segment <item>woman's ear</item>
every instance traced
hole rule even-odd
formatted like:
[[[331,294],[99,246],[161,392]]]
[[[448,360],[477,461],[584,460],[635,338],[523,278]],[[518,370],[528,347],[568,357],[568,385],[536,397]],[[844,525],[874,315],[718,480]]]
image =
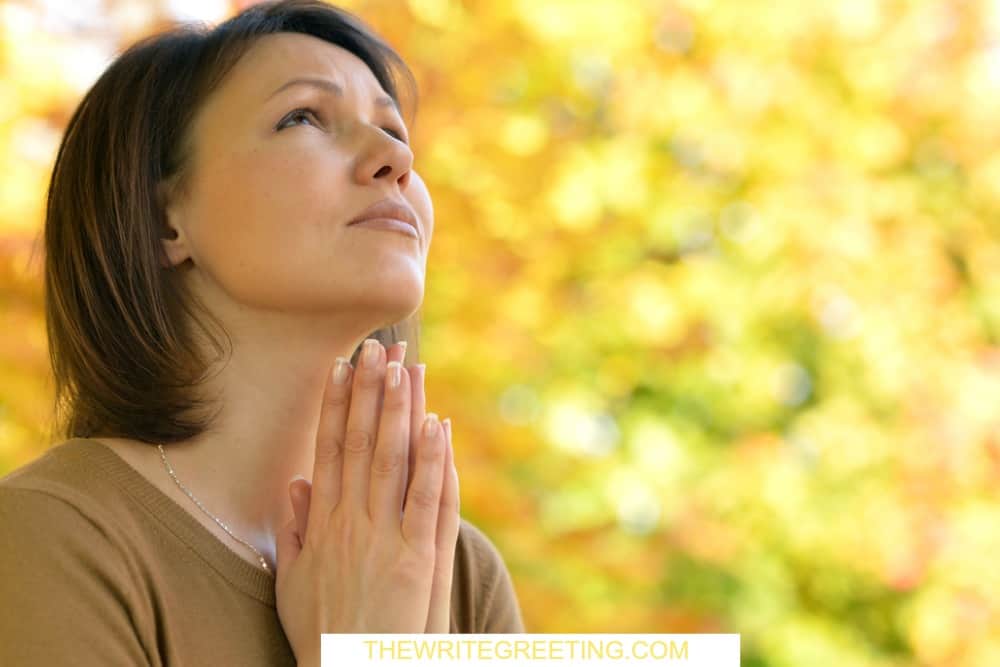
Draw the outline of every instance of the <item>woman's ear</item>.
[[[183,210],[177,198],[171,183],[162,182],[157,185],[156,194],[157,202],[164,214],[165,236],[160,238],[164,251],[163,267],[169,268],[180,264],[189,258],[191,254],[183,222]]]

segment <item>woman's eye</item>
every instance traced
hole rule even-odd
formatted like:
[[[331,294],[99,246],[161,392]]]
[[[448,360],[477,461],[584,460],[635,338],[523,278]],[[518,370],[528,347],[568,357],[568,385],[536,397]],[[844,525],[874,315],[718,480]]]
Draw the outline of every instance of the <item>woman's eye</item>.
[[[279,123],[278,128],[279,130],[284,128],[288,123],[288,121],[294,120],[300,118],[307,118],[311,117],[313,120],[317,120],[317,115],[314,110],[307,108],[300,108],[291,112]]]
[[[278,124],[277,129],[284,129],[292,121],[302,118],[312,119],[309,122],[318,126],[319,115],[311,108],[300,108],[291,112],[282,119]],[[402,133],[390,127],[383,127],[381,129],[403,143],[407,143]],[[300,123],[292,123],[292,125],[296,125]]]

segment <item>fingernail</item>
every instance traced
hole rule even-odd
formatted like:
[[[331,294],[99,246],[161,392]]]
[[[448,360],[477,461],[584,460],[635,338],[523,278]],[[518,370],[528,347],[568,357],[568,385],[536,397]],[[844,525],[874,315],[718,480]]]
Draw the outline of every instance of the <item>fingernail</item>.
[[[434,413],[428,413],[426,416],[423,428],[423,433],[426,438],[432,438],[437,435],[439,424],[438,415]]]
[[[399,341],[398,344],[402,349],[403,353],[403,357],[405,360],[405,356],[407,348],[407,342],[405,341]]]
[[[394,360],[387,363],[387,379],[390,388],[394,389],[399,386],[401,379],[401,362]]]
[[[341,384],[346,381],[350,364],[349,360],[344,357],[339,356],[337,357],[333,375],[334,383]]]
[[[363,359],[366,366],[373,366],[377,362],[379,354],[378,353],[378,349],[379,343],[377,339],[369,338],[364,341],[363,354]]]
[[[451,440],[451,422],[450,417],[445,419],[441,423],[445,433],[446,439]]]

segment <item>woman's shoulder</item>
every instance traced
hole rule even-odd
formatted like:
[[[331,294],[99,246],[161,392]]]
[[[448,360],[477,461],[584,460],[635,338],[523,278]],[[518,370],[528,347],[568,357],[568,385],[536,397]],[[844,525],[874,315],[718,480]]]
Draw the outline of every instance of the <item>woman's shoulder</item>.
[[[52,447],[35,459],[0,478],[0,541],[5,547],[0,564],[13,562],[38,568],[48,559],[64,570],[80,563],[82,554],[89,553],[91,557],[108,557],[120,550],[122,528],[115,514],[122,502],[103,480],[101,468],[85,458],[88,453],[85,442],[72,440]]]
[[[129,607],[138,598],[135,581],[122,556],[123,539],[129,528],[117,522],[124,506],[98,464],[86,458],[90,453],[86,441],[69,441],[49,448],[40,456],[0,478],[0,599],[10,611],[0,625],[0,664],[140,664],[148,653],[135,636],[136,609]]]
[[[0,476],[0,493],[10,492],[15,490],[44,492],[54,495],[72,495],[83,490],[87,487],[101,487],[97,483],[103,472],[97,460],[101,454],[95,443],[83,438],[74,438],[53,445],[28,462]]]
[[[480,527],[462,517],[456,547],[452,595],[452,632],[479,633],[524,632],[516,594],[503,557],[494,543]]]
[[[88,440],[74,438],[51,446],[36,458],[0,477],[0,512],[3,516],[2,527],[5,532],[33,533],[28,524],[45,526],[50,536],[64,533],[72,536],[84,523],[109,536],[118,532],[121,517],[115,515],[124,507],[122,490],[108,480],[114,476],[114,470],[106,467],[102,462],[111,453]]]
[[[464,518],[460,518],[459,533],[456,546],[456,559],[464,559],[475,569],[477,574],[493,575],[498,567],[504,567],[502,556],[494,543],[481,528]]]
[[[86,458],[86,441],[82,439],[72,439],[51,446],[33,459],[17,468],[9,471],[0,477],[0,493],[15,491],[44,491],[56,494],[78,487],[76,483],[85,478],[90,467]]]

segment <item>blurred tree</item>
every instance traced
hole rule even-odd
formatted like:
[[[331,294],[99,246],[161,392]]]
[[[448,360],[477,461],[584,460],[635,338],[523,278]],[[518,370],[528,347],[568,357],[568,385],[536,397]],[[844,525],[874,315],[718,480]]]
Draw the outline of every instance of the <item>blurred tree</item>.
[[[744,1],[374,0],[341,3],[367,20],[399,50],[418,75],[422,95],[413,137],[417,167],[433,193],[437,223],[424,309],[423,355],[429,366],[429,402],[453,418],[464,513],[494,537],[509,563],[531,632],[740,632],[745,666],[985,667],[1000,664],[1000,530],[1000,416],[1000,227],[995,222],[1000,206],[1000,5],[984,0]],[[220,19],[238,6],[171,2],[105,2],[98,13],[59,4],[0,4],[0,471],[18,466],[45,450],[49,391],[38,263],[27,261],[42,222],[44,189],[59,135],[76,101],[118,47],[177,18]]]

